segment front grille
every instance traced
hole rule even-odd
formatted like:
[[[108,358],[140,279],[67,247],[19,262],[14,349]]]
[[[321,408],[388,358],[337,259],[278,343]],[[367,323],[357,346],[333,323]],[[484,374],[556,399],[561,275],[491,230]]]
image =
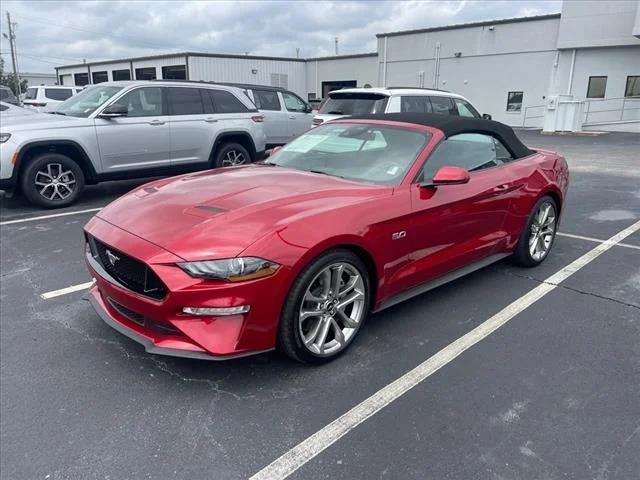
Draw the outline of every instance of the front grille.
[[[156,299],[161,299],[165,297],[167,293],[167,288],[158,277],[146,264],[127,255],[103,243],[88,234],[87,236],[92,256],[96,259],[105,270],[111,276],[125,287],[137,293]]]
[[[171,325],[157,322],[145,316],[126,307],[110,298],[108,300],[110,305],[120,314],[126,318],[137,324],[157,331],[164,334],[183,335],[180,331]]]

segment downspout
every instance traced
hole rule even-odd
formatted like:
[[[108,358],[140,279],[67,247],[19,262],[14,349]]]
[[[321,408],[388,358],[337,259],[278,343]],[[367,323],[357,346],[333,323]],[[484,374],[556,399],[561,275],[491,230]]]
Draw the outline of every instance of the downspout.
[[[56,72],[56,80],[55,85],[59,85],[60,78],[59,74],[58,67],[54,67]]]
[[[386,35],[384,38],[384,51],[383,58],[382,87],[386,87],[387,79],[387,52],[388,38]]]
[[[134,62],[130,61],[130,80],[135,80],[134,75],[133,63]]]
[[[187,53],[185,56],[185,60],[186,80],[190,80],[189,60],[189,56]]]
[[[93,84],[91,70],[90,64],[87,65],[88,79],[88,83],[89,85]]]
[[[435,55],[434,78],[434,89],[438,89],[439,84],[439,80],[440,58],[440,50],[441,46],[440,42],[436,42],[435,51]]]
[[[568,82],[566,92],[567,95],[570,95],[572,90],[572,85],[574,73],[575,64],[576,56],[576,49],[573,49],[572,54],[571,66],[570,67]]]
[[[316,99],[320,99],[321,98],[319,94],[319,79],[318,64],[318,60],[315,60],[315,86],[314,91],[315,89],[315,95]]]

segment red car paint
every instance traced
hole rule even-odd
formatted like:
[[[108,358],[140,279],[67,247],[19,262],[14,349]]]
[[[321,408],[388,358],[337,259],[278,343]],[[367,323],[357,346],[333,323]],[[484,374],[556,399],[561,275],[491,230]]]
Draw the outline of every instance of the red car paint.
[[[97,283],[91,291],[94,303],[122,328],[136,332],[150,346],[225,358],[274,348],[282,304],[298,273],[315,257],[329,249],[344,245],[359,253],[370,267],[373,282],[373,311],[381,308],[395,295],[494,254],[511,253],[535,203],[542,195],[553,194],[562,212],[569,176],[565,159],[554,152],[537,150],[532,155],[497,167],[471,172],[469,183],[425,188],[412,182],[436,145],[445,137],[440,130],[426,126],[378,120],[343,120],[343,122],[377,123],[428,132],[431,137],[399,186],[374,185],[284,168],[253,165],[214,170],[160,180],[145,185],[120,198],[99,212],[85,227],[86,232],[106,244],[148,265],[166,285],[169,293],[163,300],[154,300],[121,287],[103,278],[88,261],[88,266]],[[282,265],[271,277],[237,283],[192,278],[177,266],[176,262],[230,258],[240,256],[264,258]],[[225,307],[251,304],[248,314],[219,317],[195,317],[182,314],[182,307]],[[171,325],[175,334],[140,326],[120,313],[108,302],[107,298],[158,323]],[[391,238],[396,232],[407,232],[401,240]]]

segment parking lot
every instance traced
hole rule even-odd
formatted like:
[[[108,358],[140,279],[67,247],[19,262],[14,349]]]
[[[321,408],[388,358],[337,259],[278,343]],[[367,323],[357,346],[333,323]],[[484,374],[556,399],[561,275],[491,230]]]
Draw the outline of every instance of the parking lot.
[[[72,207],[51,212],[34,208],[19,197],[3,200],[0,216],[1,267],[0,328],[2,427],[2,479],[204,479],[283,478],[281,472],[298,467],[289,479],[639,479],[640,475],[640,224],[640,135],[615,133],[599,136],[544,136],[535,131],[519,131],[525,144],[557,150],[566,156],[571,169],[571,188],[554,248],[546,262],[536,270],[516,267],[506,260],[370,317],[353,347],[339,359],[322,367],[302,366],[274,352],[227,362],[209,362],[147,355],[141,347],[104,324],[83,297],[90,278],[84,265],[82,227],[97,210],[142,181],[111,182],[87,188],[82,200]],[[423,362],[446,357],[466,334],[473,334],[469,347],[432,366]],[[501,327],[480,337],[476,327],[502,319]],[[417,367],[426,376],[416,383],[404,374]],[[381,397],[371,397],[400,378],[397,389]],[[531,303],[529,294],[543,284],[549,288]],[[575,268],[573,262],[600,247]],[[325,428],[348,411],[342,422]],[[552,279],[559,271],[563,279],[556,284]]]

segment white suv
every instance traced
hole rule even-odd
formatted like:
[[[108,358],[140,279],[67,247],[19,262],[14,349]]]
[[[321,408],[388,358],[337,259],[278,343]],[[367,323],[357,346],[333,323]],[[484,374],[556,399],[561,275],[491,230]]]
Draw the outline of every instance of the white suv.
[[[43,85],[39,86],[28,87],[23,99],[23,105],[28,108],[31,108],[38,111],[50,111],[54,110],[56,106],[82,90],[82,87],[58,86],[48,86]]]
[[[467,99],[460,95],[440,90],[417,88],[390,87],[386,88],[357,88],[343,89],[330,92],[327,99],[322,104],[317,115],[313,118],[313,126],[319,125],[327,121],[346,116],[366,114],[409,112],[436,113],[490,119],[488,114],[480,115]]]

